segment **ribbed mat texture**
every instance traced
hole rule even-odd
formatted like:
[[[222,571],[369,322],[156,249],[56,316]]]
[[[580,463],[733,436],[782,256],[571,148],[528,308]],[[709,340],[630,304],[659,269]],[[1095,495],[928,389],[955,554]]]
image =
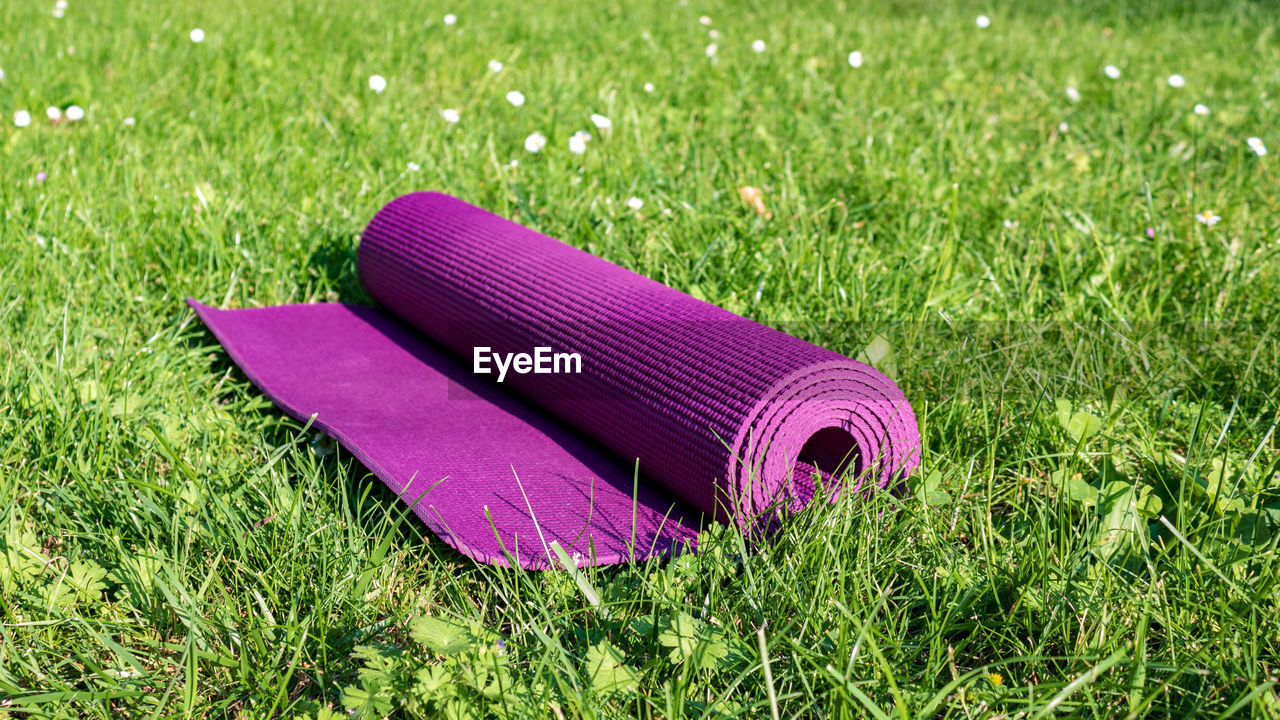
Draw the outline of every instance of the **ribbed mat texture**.
[[[363,234],[357,257],[361,281],[381,309],[330,303],[221,311],[189,301],[247,376],[283,410],[328,432],[396,492],[447,543],[479,561],[536,568],[559,564],[550,544],[557,542],[578,565],[616,563],[674,553],[692,545],[699,527],[710,519],[756,527],[773,525],[811,500],[820,482],[828,498],[868,481],[883,486],[911,472],[920,456],[916,420],[900,388],[871,367],[743,318],[439,192],[398,197],[376,214]],[[473,374],[477,346],[490,356],[535,352],[539,347],[580,357],[580,372],[508,373]]]

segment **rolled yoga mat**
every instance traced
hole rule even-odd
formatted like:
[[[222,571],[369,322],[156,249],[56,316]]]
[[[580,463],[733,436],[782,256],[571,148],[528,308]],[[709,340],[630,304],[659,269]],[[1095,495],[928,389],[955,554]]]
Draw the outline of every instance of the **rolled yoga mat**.
[[[415,193],[396,198],[374,216],[356,254],[361,281],[380,309],[338,303],[221,310],[187,300],[248,378],[285,412],[327,432],[389,486],[443,541],[480,562],[538,568],[560,565],[554,542],[578,565],[608,564],[672,554],[691,547],[707,518],[754,528],[771,527],[821,493],[831,499],[869,482],[883,487],[910,472],[919,460],[916,418],[900,389],[883,374],[861,363],[728,312],[445,194]],[[543,347],[542,368],[561,372],[517,372],[533,364],[510,362],[500,383],[496,358],[536,354]],[[481,355],[488,374],[475,373],[478,347]]]

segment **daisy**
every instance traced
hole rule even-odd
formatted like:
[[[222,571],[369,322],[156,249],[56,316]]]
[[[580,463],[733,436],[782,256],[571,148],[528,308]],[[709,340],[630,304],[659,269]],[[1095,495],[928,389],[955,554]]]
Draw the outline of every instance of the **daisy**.
[[[334,453],[333,442],[328,435],[321,431],[316,433],[313,437],[310,443],[310,448],[315,456],[321,458],[326,457]]]
[[[705,53],[708,58],[715,58],[718,51],[718,45],[714,42],[706,45]]]
[[[1181,88],[1185,86],[1186,82],[1185,78],[1179,74],[1172,74],[1167,80],[1169,86],[1175,88]]]
[[[441,111],[441,116],[447,123],[454,124],[460,121],[460,114],[458,110],[450,108]]]
[[[1194,106],[1193,110],[1196,115],[1205,116],[1210,115],[1210,108],[1206,105],[1202,103],[1199,103]]]
[[[848,57],[848,64],[853,68],[860,68],[863,63],[863,54],[859,51],[852,51]]]
[[[69,121],[78,121],[83,119],[85,115],[84,109],[77,105],[70,105],[66,111],[66,116]]]
[[[457,20],[457,15],[450,13],[444,16],[443,20],[444,24],[448,26],[452,26],[456,24]]]
[[[189,36],[190,40],[194,43],[201,43],[205,38],[205,34],[203,30],[199,28],[195,28],[190,31]]]
[[[506,96],[507,101],[512,105],[516,107],[521,107],[525,102],[525,96],[519,90],[514,90],[507,93]]]
[[[1061,122],[1058,127],[1059,133],[1065,133],[1069,131],[1069,124],[1066,122]]]
[[[1212,210],[1205,210],[1204,212],[1198,213],[1194,216],[1196,220],[1205,225],[1211,227],[1217,224],[1221,221],[1221,217],[1213,212]]]
[[[25,110],[19,110],[14,113],[13,120],[16,127],[23,128],[29,126],[31,123],[31,117],[29,112]]]
[[[407,162],[407,170],[412,173],[416,173],[420,171],[420,165],[414,162]]]
[[[1078,89],[1072,86],[1068,86],[1065,91],[1066,95],[1071,102],[1079,102],[1081,98],[1081,94]]]
[[[977,27],[981,29],[985,29],[989,27],[991,23],[991,19],[986,15],[979,15],[976,19],[976,23]]]
[[[525,149],[531,153],[538,153],[547,145],[547,139],[541,132],[535,132],[527,137],[524,143]]]
[[[132,127],[136,124],[136,119],[132,116],[124,118],[123,123],[124,125]]]
[[[637,197],[632,196],[626,201],[626,205],[631,209],[637,211],[641,209],[644,205],[644,201]]]
[[[751,47],[754,52],[758,54],[766,52],[767,47],[765,41],[761,39],[757,39],[752,43]]]
[[[712,22],[711,18],[705,15],[704,15],[699,18],[699,23],[705,26],[711,26]]]
[[[569,138],[569,149],[571,153],[579,155],[584,154],[586,150],[586,140],[583,132],[578,132]]]
[[[60,108],[56,106],[49,106],[46,111],[46,115],[50,121],[56,122],[62,118],[62,112]]]
[[[387,87],[387,81],[383,76],[375,74],[370,76],[368,80],[369,88],[376,93],[382,93]]]
[[[711,39],[715,40],[721,38],[721,33],[717,30],[711,29],[708,34]]]
[[[1104,68],[1104,72],[1109,78],[1113,79],[1118,79],[1121,75],[1121,70],[1117,67],[1113,65],[1106,65]]]
[[[600,130],[609,130],[612,126],[611,121],[608,117],[598,114],[592,114],[590,118],[593,124]]]
[[[1247,139],[1247,143],[1250,148],[1257,156],[1261,157],[1267,155],[1267,150],[1262,140],[1257,137],[1251,137]]]
[[[494,59],[489,61],[488,66],[489,70],[494,73],[499,73],[504,68],[503,63],[498,60]]]
[[[1014,229],[1018,227],[1019,223],[1013,220],[1005,219],[1003,222],[1003,227],[1006,229]]]
[[[644,91],[648,93],[654,92],[655,88],[654,84],[651,82],[646,82],[643,86]]]

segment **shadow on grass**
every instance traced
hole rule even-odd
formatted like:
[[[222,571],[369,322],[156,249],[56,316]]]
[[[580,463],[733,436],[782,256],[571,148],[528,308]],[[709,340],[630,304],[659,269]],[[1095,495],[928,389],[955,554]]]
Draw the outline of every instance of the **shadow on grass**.
[[[359,234],[326,232],[309,258],[303,270],[306,276],[298,278],[299,285],[314,283],[316,288],[331,298],[343,302],[373,306],[374,302],[361,283],[356,258],[356,249],[360,241]]]

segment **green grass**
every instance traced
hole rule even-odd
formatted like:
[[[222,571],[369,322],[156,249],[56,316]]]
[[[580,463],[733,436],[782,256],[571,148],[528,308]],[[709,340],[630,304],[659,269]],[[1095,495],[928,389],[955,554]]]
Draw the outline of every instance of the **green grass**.
[[[259,717],[336,712],[583,717],[1240,716],[1280,716],[1280,488],[1277,428],[1280,182],[1244,139],[1256,135],[1275,146],[1280,70],[1274,7],[1263,1],[964,5],[918,1],[848,4],[631,3],[621,10],[586,2],[372,3],[353,0],[199,3],[74,1],[59,20],[50,1],[0,4],[0,605],[0,717]],[[447,191],[693,294],[852,356],[868,347],[917,407],[924,440],[923,468],[905,493],[806,511],[771,544],[752,548],[727,529],[704,538],[704,552],[672,562],[570,573],[526,573],[476,566],[435,539],[345,451],[327,454],[247,383],[181,302],[186,295],[229,307],[364,298],[352,262],[361,227],[385,201],[416,188]],[[84,121],[51,126],[43,108],[76,103],[88,110]],[[772,218],[759,218],[737,196],[740,185],[762,187]],[[720,34],[718,63],[707,60],[705,13]],[[569,134],[592,130],[586,155],[568,153]],[[522,149],[534,130],[551,140],[538,156]],[[609,134],[590,127],[592,111],[614,120]],[[25,107],[36,121],[18,130],[11,113]],[[529,97],[519,110],[502,99],[513,88]],[[1210,228],[1193,217],[1212,208],[1223,220]],[[384,94],[367,89],[373,73],[389,79]]]

